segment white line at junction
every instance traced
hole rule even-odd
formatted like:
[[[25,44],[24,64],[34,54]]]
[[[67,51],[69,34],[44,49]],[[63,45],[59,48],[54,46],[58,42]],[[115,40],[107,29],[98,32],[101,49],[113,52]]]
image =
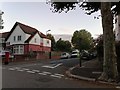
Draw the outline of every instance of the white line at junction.
[[[39,73],[37,74],[44,75],[48,75],[44,73]]]
[[[50,76],[52,77],[61,78],[61,76],[51,75]]]
[[[64,63],[60,63],[54,66],[47,65],[41,66],[43,67],[53,69],[63,64]]]
[[[29,73],[34,73],[36,72],[30,71],[26,71]]]

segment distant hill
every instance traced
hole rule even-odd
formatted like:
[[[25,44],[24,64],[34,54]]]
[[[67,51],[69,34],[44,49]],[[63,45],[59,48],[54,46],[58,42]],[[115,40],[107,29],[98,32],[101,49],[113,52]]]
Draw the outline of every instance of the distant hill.
[[[72,36],[73,35],[65,34],[55,34],[53,35],[55,39],[55,41],[57,41],[61,38],[63,40],[67,40],[71,42]]]

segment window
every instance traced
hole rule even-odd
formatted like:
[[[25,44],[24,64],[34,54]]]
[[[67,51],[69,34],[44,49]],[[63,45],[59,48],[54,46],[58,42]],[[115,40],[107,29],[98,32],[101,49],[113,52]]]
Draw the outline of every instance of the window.
[[[47,44],[49,44],[49,40],[47,40]]]
[[[19,46],[14,46],[14,54],[18,54],[19,52]]]
[[[20,46],[20,54],[23,54],[23,46]]]
[[[18,36],[18,41],[21,41],[21,36]]]
[[[1,42],[4,43],[5,43],[5,38],[1,38]]]
[[[16,47],[15,45],[13,49],[14,53],[15,54],[23,54],[24,52],[24,47],[21,45],[16,45]]]
[[[14,41],[16,41],[16,36],[14,36]]]
[[[34,42],[36,43],[37,41],[36,37]]]

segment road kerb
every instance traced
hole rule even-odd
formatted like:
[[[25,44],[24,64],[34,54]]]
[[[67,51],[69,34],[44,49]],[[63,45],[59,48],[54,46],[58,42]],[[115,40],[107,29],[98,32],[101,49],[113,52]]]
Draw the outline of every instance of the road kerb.
[[[91,81],[95,81],[95,79],[93,78],[89,78],[81,76],[74,75],[69,72],[71,71],[66,71],[67,76],[73,78],[79,79],[82,80]]]
[[[66,75],[71,78],[79,79],[79,80],[92,81],[98,83],[109,85],[118,85],[116,83],[112,83],[103,81],[97,81],[96,79],[92,78],[85,77],[71,74],[71,72],[69,72],[75,68],[76,67],[74,67],[70,68],[67,72],[66,70]],[[81,66],[81,68],[82,68],[82,67]]]

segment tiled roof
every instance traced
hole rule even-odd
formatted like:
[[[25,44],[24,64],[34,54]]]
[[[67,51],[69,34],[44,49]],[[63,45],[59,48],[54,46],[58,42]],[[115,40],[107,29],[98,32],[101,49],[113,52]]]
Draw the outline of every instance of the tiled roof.
[[[45,38],[47,38],[47,36],[40,32],[38,32],[40,36],[40,37]]]
[[[0,33],[0,38],[7,38],[7,36],[8,36],[10,32],[3,32],[5,33]]]
[[[20,27],[25,33],[33,35],[37,32],[38,32],[38,30],[34,28],[24,24],[17,22],[17,23]]]
[[[29,43],[29,42],[34,36],[37,32],[35,34],[30,36],[25,42],[25,43]]]
[[[36,33],[39,33],[40,37],[45,38],[47,38],[47,36],[40,32],[36,29],[27,25],[23,24],[19,22],[16,22],[12,29],[11,29],[10,33],[6,39],[7,40],[16,27],[18,24],[22,30],[27,34],[28,34],[32,35],[25,41],[26,43],[30,41],[34,36]]]

